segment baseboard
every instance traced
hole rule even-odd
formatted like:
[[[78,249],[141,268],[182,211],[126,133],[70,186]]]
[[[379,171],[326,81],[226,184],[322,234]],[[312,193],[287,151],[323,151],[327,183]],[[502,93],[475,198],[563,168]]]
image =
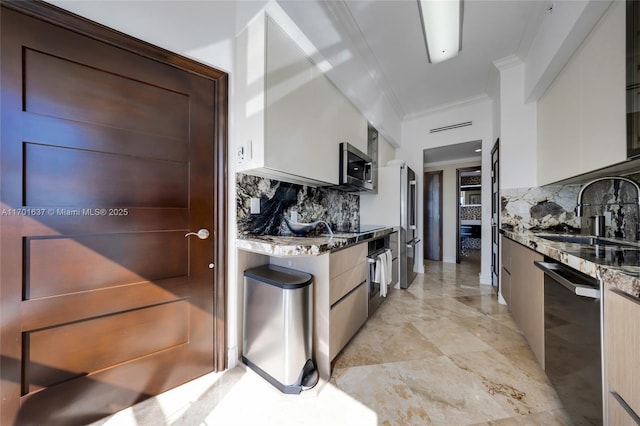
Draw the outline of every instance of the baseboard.
[[[500,291],[498,294],[498,303],[502,305],[506,305],[507,304]]]
[[[456,258],[454,257],[443,257],[443,262],[446,263],[456,263]]]
[[[484,275],[481,273],[479,273],[479,276],[480,284],[489,285],[493,284],[492,283],[492,279],[491,274],[487,275],[486,274]]]

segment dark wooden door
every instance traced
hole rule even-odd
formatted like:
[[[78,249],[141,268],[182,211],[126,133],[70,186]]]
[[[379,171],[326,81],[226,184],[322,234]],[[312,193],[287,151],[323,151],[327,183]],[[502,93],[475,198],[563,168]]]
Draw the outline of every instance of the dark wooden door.
[[[424,254],[424,259],[442,261],[442,239],[443,220],[442,213],[443,207],[442,202],[443,170],[428,172],[424,172],[424,198],[425,202],[424,215],[424,239],[425,243]]]
[[[132,52],[3,8],[1,66],[1,242],[0,285],[1,319],[1,424],[84,424],[214,370],[214,215],[215,170],[214,166],[216,82]],[[185,237],[186,232],[209,229],[210,238]]]

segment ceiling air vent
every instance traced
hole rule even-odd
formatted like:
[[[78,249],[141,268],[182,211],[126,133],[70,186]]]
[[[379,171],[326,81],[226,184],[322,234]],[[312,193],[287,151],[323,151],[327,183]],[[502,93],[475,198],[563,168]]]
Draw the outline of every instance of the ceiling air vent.
[[[472,125],[472,121],[467,121],[469,122],[464,122],[446,126],[435,128],[429,130],[430,133],[435,133],[449,130],[468,126]]]

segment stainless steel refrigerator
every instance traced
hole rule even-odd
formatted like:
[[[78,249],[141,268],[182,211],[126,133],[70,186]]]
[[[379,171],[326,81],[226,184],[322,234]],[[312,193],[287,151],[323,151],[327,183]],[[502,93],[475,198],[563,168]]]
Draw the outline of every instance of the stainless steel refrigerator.
[[[414,269],[417,258],[417,245],[420,241],[417,229],[417,182],[415,172],[401,161],[392,161],[387,166],[378,168],[378,194],[360,194],[360,224],[373,224],[399,227],[398,249],[399,255],[399,282],[401,288],[408,288],[416,275]]]

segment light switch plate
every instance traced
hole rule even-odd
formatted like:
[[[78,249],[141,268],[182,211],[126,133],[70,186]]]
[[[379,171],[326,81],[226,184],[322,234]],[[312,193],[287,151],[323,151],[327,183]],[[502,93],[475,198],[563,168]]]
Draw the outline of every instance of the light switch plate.
[[[258,198],[251,198],[250,201],[250,213],[253,214],[260,214],[260,199]]]

